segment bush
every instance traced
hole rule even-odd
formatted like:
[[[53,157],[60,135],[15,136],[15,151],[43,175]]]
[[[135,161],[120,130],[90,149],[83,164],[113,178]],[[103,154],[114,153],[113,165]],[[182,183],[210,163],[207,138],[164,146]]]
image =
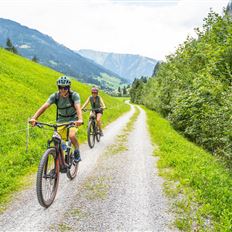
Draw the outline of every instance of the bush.
[[[222,17],[211,11],[205,20],[202,30],[196,28],[197,39],[188,37],[186,41],[178,48],[174,54],[168,56],[166,62],[160,63],[158,69],[156,68],[155,76],[149,79],[146,84],[137,79],[133,84],[131,91],[131,98],[133,102],[143,104],[149,108],[155,110],[170,120],[173,126],[191,140],[202,146],[213,153],[223,155],[232,159],[232,106],[232,89],[231,85],[232,81],[232,18],[227,16],[226,14]]]

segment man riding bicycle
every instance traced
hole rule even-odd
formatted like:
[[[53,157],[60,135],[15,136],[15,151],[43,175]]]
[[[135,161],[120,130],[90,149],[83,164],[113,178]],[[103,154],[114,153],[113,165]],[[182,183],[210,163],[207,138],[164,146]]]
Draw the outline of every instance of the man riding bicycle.
[[[84,110],[85,108],[89,103],[90,101],[91,105],[91,109],[96,113],[96,119],[97,123],[100,133],[101,136],[103,136],[103,134],[101,126],[101,118],[103,114],[103,109],[105,109],[106,108],[102,98],[98,95],[98,89],[95,87],[93,87],[91,91],[92,95],[93,96],[88,97],[88,98],[84,104],[81,109]]]
[[[75,149],[74,153],[75,161],[76,162],[82,161],[81,160],[78,141],[76,137],[77,127],[83,124],[82,113],[80,105],[80,97],[77,92],[71,91],[70,86],[71,88],[71,82],[69,78],[64,75],[57,80],[58,92],[52,94],[45,103],[41,106],[30,120],[29,122],[35,127],[37,120],[41,114],[43,114],[45,110],[55,103],[57,107],[56,119],[57,123],[64,123],[74,121],[74,126],[69,129],[69,137]],[[67,140],[67,131],[66,127],[59,127],[58,132],[61,136],[63,140]]]

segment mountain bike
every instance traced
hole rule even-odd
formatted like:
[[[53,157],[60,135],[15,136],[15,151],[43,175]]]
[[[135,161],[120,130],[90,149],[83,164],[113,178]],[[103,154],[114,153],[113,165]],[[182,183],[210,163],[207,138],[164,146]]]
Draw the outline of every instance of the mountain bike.
[[[69,133],[69,129],[74,125],[74,122],[59,124],[52,124],[37,122],[36,125],[37,127],[42,128],[45,126],[51,127],[55,130],[51,139],[52,140],[48,140],[47,149],[41,158],[37,173],[36,189],[37,195],[38,200],[41,206],[48,208],[53,202],[55,198],[57,192],[59,181],[59,173],[66,173],[67,177],[71,180],[75,178],[77,174],[78,168],[78,163],[74,162],[74,153],[70,139],[68,139],[68,136],[66,141],[63,141],[60,135],[57,131],[59,127],[67,127],[67,136]]]
[[[100,110],[100,108],[96,108],[98,109],[83,109],[83,111],[91,111],[91,113],[89,119],[87,132],[88,144],[90,148],[93,148],[95,144],[95,137],[98,143],[99,142],[100,142],[101,135],[98,125],[97,127],[96,116],[96,111]]]

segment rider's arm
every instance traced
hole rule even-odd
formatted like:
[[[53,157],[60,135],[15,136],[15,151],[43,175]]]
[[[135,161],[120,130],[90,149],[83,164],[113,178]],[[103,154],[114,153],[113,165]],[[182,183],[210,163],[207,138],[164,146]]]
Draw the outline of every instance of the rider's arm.
[[[47,102],[45,103],[38,109],[34,115],[34,117],[33,115],[29,122],[34,126],[36,122],[36,121],[39,117],[40,115],[44,113],[44,111],[51,105]]]
[[[101,108],[105,109],[106,107],[102,98],[101,96],[100,98],[100,102]]]
[[[82,124],[83,120],[82,116],[82,112],[81,108],[80,103],[77,103],[74,105],[75,107],[78,119],[77,124],[77,126],[80,126]]]
[[[89,102],[89,97],[81,108],[82,111],[86,106],[87,106]]]
[[[81,107],[80,98],[79,94],[75,92],[72,97],[73,97],[74,105],[74,107],[76,111],[78,119],[75,123],[76,126],[78,126],[82,125],[83,121]]]

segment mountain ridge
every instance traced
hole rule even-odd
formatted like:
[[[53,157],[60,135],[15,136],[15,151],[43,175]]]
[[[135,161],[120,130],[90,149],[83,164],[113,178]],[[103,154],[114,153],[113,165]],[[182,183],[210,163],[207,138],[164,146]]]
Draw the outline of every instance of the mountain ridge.
[[[126,83],[128,82],[117,74],[105,68],[91,60],[84,57],[63,45],[57,42],[50,36],[42,33],[36,29],[32,29],[17,22],[7,19],[0,18],[0,46],[5,46],[6,40],[8,38],[10,38],[16,48],[21,55],[31,60],[35,55],[41,64],[47,66],[65,74],[74,77],[80,81],[87,83],[95,84],[100,86],[104,89],[113,89],[103,78],[103,74],[118,79],[117,83]]]
[[[90,59],[112,71],[125,78],[131,82],[136,78],[140,78],[142,76],[151,76],[153,72],[155,66],[158,61],[154,59],[147,57],[139,55],[129,54],[109,52],[104,52],[88,49],[79,49],[78,53],[83,56]]]

